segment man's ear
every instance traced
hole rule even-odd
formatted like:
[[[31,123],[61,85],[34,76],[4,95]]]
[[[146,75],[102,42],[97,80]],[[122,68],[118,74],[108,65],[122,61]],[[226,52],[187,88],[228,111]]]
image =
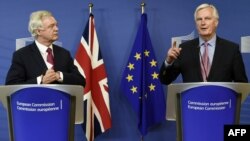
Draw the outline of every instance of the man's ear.
[[[216,27],[218,27],[219,21],[217,19],[215,23]]]

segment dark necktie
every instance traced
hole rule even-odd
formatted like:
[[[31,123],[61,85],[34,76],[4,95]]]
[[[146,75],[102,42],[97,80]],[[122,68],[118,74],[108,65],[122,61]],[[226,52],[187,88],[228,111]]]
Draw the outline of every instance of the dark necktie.
[[[49,48],[47,50],[48,55],[47,56],[47,62],[51,64],[52,65],[52,69],[54,65],[53,53],[52,55],[52,50],[53,49]]]
[[[210,65],[208,53],[208,44],[206,41],[204,44],[204,52],[201,59],[201,64],[202,62],[201,66],[201,70],[203,78],[203,81],[207,81],[207,79],[210,69]]]

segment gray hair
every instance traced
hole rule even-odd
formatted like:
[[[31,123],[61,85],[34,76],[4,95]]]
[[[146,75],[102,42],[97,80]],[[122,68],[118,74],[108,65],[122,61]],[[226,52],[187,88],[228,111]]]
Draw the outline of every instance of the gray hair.
[[[218,11],[214,5],[205,3],[200,5],[196,8],[194,15],[194,20],[196,21],[197,12],[205,8],[209,7],[213,9],[213,16],[218,20],[219,20],[219,16]]]
[[[42,10],[40,11],[36,11],[32,13],[31,13],[29,22],[28,29],[32,36],[35,37],[37,36],[36,30],[39,28],[42,28],[43,27],[42,20],[45,17],[51,17],[51,16],[53,17],[52,13],[48,11]]]

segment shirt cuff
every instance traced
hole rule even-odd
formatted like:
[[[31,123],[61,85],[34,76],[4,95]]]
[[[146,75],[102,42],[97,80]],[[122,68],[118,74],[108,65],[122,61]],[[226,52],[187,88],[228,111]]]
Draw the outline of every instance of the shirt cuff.
[[[40,76],[38,76],[37,79],[37,84],[42,84],[42,75]]]
[[[59,71],[58,70],[59,74],[60,78],[59,78],[58,82],[63,82],[63,73]]]
[[[167,63],[166,59],[164,62],[165,67],[171,66],[173,63],[169,64],[170,63]]]

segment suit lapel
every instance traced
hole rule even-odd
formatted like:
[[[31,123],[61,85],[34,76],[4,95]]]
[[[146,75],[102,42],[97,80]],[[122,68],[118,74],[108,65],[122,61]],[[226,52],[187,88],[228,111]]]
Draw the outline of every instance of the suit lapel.
[[[39,68],[40,66],[40,69],[44,71],[47,70],[47,67],[45,63],[39,50],[36,44],[35,45],[35,41],[32,45],[31,43],[31,47],[30,45],[32,53],[30,54],[38,66]]]
[[[212,64],[211,65],[210,72],[208,78],[209,80],[213,80],[213,76],[216,70],[216,68],[220,67],[221,57],[222,57],[221,54],[223,54],[223,49],[221,47],[220,43],[220,39],[221,38],[217,37],[216,42],[214,55]]]
[[[63,58],[63,56],[61,56],[61,54],[58,46],[57,46],[53,44],[53,48],[54,60],[54,66],[55,72],[57,70],[60,65],[59,63],[63,61],[64,60],[59,60]]]
[[[200,75],[198,76],[199,80],[199,81],[203,81],[201,70],[200,59],[200,50],[199,43],[199,39],[197,38],[194,43],[195,48],[194,46],[192,53],[193,52],[194,59],[195,65],[197,69],[196,70],[196,75]]]

